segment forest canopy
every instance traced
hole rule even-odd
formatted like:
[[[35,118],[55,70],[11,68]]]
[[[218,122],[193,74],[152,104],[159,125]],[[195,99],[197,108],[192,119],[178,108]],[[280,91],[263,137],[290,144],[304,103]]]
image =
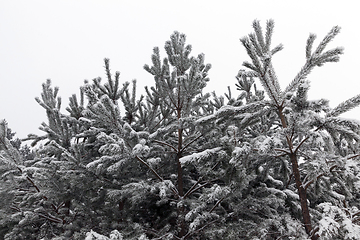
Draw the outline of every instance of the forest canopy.
[[[332,109],[327,99],[308,100],[308,94],[311,84],[308,78],[313,69],[339,60],[344,48],[327,49],[327,45],[339,34],[340,28],[336,26],[316,44],[316,34],[310,34],[306,43],[304,65],[283,90],[272,63],[273,56],[283,49],[283,44],[272,45],[274,21],[268,20],[264,29],[256,19],[253,23],[253,32],[239,40],[249,56],[235,77],[236,94],[229,89],[223,96],[204,91],[212,65],[205,62],[205,54],[192,55],[192,46],[186,43],[186,34],[175,31],[165,43],[165,57],[161,57],[159,48],[155,46],[149,62],[143,69],[153,76],[154,82],[151,87],[145,87],[144,95],[137,96],[136,80],[121,83],[119,72],[112,73],[109,59],[104,59],[105,78],[95,78],[80,87],[80,95],[72,95],[64,113],[61,109],[61,99],[58,95],[59,89],[49,80],[43,83],[41,95],[35,99],[46,112],[47,120],[40,125],[43,135],[30,134],[23,140],[13,139],[14,134],[4,119],[0,123],[0,193],[3,203],[0,209],[0,239],[112,239],[183,239],[360,239],[359,211],[360,169],[359,161],[360,121],[345,119],[340,115],[360,105],[360,95],[350,98]],[[20,143],[30,141],[32,148]]]

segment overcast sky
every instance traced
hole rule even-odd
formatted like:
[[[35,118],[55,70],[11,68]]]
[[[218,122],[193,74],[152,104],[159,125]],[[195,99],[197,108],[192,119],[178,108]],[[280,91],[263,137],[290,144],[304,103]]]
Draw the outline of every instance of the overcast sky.
[[[360,46],[358,5],[356,1],[279,1],[275,0],[227,1],[197,1],[145,0],[141,1],[81,0],[0,0],[0,119],[6,119],[13,131],[17,132],[17,137],[23,138],[29,133],[41,134],[37,127],[46,119],[45,110],[33,99],[41,94],[41,84],[48,79],[52,80],[53,85],[60,88],[59,94],[63,100],[62,111],[66,112],[67,99],[74,93],[79,94],[79,88],[85,79],[91,80],[97,77],[105,77],[103,58],[110,58],[111,71],[120,71],[122,82],[138,79],[139,93],[143,92],[143,86],[153,84],[152,76],[142,69],[144,64],[151,64],[152,47],[160,46],[161,54],[165,58],[164,44],[175,30],[187,34],[187,43],[193,46],[192,55],[205,54],[205,61],[213,65],[209,73],[210,82],[205,90],[214,91],[219,95],[226,92],[227,86],[231,86],[235,93],[236,75],[243,61],[249,59],[238,39],[252,32],[252,21],[258,18],[265,27],[266,20],[271,18],[275,20],[275,31],[273,41],[273,46],[283,42],[285,48],[274,57],[274,65],[282,87],[287,86],[305,62],[305,43],[310,32],[318,35],[317,44],[334,25],[342,27],[340,35],[330,44],[330,48],[341,46],[346,47],[339,63],[330,63],[313,71],[309,78],[311,82],[310,99],[328,98],[332,107],[349,98],[360,93],[359,62]],[[360,119],[360,108],[343,116]]]

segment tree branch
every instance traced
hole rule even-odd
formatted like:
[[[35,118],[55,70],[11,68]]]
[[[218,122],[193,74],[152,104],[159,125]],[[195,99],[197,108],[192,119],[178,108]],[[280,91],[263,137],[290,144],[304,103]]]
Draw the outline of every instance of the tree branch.
[[[360,156],[360,154],[356,154],[356,155],[349,157],[346,159],[349,160],[355,158],[359,156]]]
[[[46,215],[41,213],[38,213],[39,216],[44,218],[52,222],[57,223],[64,223],[64,220],[63,219],[57,218],[56,217],[49,215],[51,214]]]
[[[210,222],[209,222],[202,227],[192,232],[188,232],[183,238],[184,239],[186,239],[191,236],[200,232],[206,228],[207,226],[211,225],[216,222],[220,220],[218,219],[212,221]]]
[[[165,142],[160,141],[156,140],[152,140],[155,142],[160,144],[165,145],[171,148],[177,153],[178,153],[178,149],[171,145]]]
[[[33,185],[33,188],[34,186],[38,193],[39,191],[40,193],[40,190],[30,178],[31,177],[26,176],[27,180]]]
[[[202,177],[200,177],[196,183],[187,191],[183,197],[184,199],[191,194],[189,193],[192,193],[192,190],[199,184],[202,179]]]
[[[276,148],[273,150],[283,152],[287,154],[288,155],[292,154],[288,151],[283,149]],[[282,155],[281,154],[281,156],[282,156]]]
[[[202,137],[202,134],[200,134],[200,135],[184,146],[180,151],[181,152],[182,152],[190,145],[201,137]]]
[[[333,165],[335,166],[330,167],[329,172],[325,172],[320,174],[316,177],[317,178],[310,181],[311,182],[306,183],[305,187],[304,185],[305,190],[313,183],[314,183],[315,180],[317,180],[323,176],[324,176],[330,172],[335,168],[337,167],[337,165]]]
[[[165,181],[164,180],[152,167],[139,157],[137,156],[135,156],[141,163],[145,165],[148,169],[152,171],[157,178],[161,181]]]
[[[151,170],[158,179],[163,182],[164,180],[152,167],[139,157],[137,156],[135,156],[136,158],[150,170]],[[178,197],[179,197],[179,194],[177,190],[173,188],[170,188],[173,193]]]
[[[209,181],[207,182],[194,189],[190,192],[189,193],[188,195],[192,194],[192,193],[197,191],[198,190],[199,190],[209,184],[213,181],[216,181],[218,179],[213,179],[215,180]]]
[[[226,196],[222,197],[220,200],[219,199],[216,203],[209,212],[209,213],[213,213],[211,212],[224,200]]]
[[[211,183],[209,182],[207,182],[203,184],[196,188],[194,188],[191,192],[190,191],[188,195],[192,194],[192,193],[197,191],[198,190],[199,190],[209,184]]]
[[[308,137],[304,138],[297,147],[294,152],[294,153],[298,153],[297,152],[303,143],[309,139],[309,135]]]

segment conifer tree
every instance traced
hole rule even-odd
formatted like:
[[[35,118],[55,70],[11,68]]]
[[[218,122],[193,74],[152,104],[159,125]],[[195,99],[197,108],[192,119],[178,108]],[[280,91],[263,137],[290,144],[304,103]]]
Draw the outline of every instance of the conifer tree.
[[[173,235],[175,239],[182,238],[191,238],[200,233],[202,229],[207,225],[206,220],[210,218],[212,210],[206,215],[200,212],[201,197],[193,200],[192,195],[197,191],[201,193],[204,187],[216,187],[206,177],[204,171],[189,163],[195,158],[211,159],[213,155],[221,155],[220,148],[206,152],[208,156],[197,153],[206,150],[205,145],[199,145],[204,134],[195,128],[194,123],[195,119],[206,114],[210,105],[209,94],[201,94],[208,80],[207,73],[211,66],[204,64],[204,55],[200,54],[196,57],[190,57],[191,45],[185,45],[185,35],[175,31],[165,45],[167,56],[161,63],[159,48],[155,47],[152,57],[153,66],[145,65],[144,69],[154,76],[155,86],[147,90],[147,105],[141,104],[139,110],[145,109],[157,112],[150,114],[157,124],[150,126],[144,126],[146,130],[150,131],[150,150],[146,161],[139,156],[135,157],[153,172],[157,179],[167,186],[166,195],[161,196],[163,202],[167,204],[176,204],[175,213],[176,225],[170,227],[171,231],[166,233]],[[167,166],[156,170],[151,166],[147,164],[149,160],[156,161],[154,166],[161,166],[160,164]],[[219,186],[219,196],[227,191]],[[177,180],[173,184],[172,179]],[[198,209],[189,210],[194,207]],[[160,233],[153,233],[157,236]]]
[[[291,183],[294,179],[301,210],[301,218],[305,230],[311,239],[317,239],[319,236],[317,224],[312,221],[318,217],[314,213],[312,218],[310,208],[325,200],[315,199],[309,194],[312,184],[316,184],[317,189],[321,188],[322,193],[326,192],[325,182],[334,186],[338,184],[344,188],[331,189],[328,193],[337,199],[352,202],[353,197],[338,173],[333,170],[346,164],[346,160],[357,157],[359,136],[358,122],[341,119],[337,116],[359,105],[360,95],[346,101],[334,109],[330,109],[326,100],[309,101],[307,97],[309,82],[306,78],[313,69],[328,62],[335,62],[339,60],[339,55],[343,53],[343,48],[337,48],[324,52],[326,45],[339,33],[340,27],[334,27],[319,44],[314,51],[312,49],[316,35],[311,34],[306,44],[306,62],[294,79],[285,90],[281,90],[279,82],[272,64],[273,55],[283,49],[282,44],[271,49],[271,40],[274,26],[274,22],[270,19],[267,23],[265,35],[262,30],[259,21],[254,21],[253,25],[255,32],[240,40],[250,56],[251,62],[244,62],[244,66],[248,68],[248,71],[240,70],[238,77],[239,83],[238,87],[248,95],[247,90],[255,78],[259,80],[267,94],[268,99],[260,99],[254,102],[249,101],[245,106],[235,107],[223,107],[210,117],[198,120],[200,124],[205,124],[213,120],[224,121],[230,118],[240,121],[238,125],[242,133],[250,131],[254,134],[250,144],[234,151],[236,157],[231,161],[243,162],[244,152],[255,151],[255,155],[249,158],[258,162],[256,171],[261,171],[269,179],[278,185],[284,194],[290,195],[285,199],[292,197],[287,188],[292,189]],[[343,154],[341,148],[342,143],[346,145],[350,151]],[[259,122],[261,122],[262,132],[254,132]],[[352,181],[359,181],[355,177]],[[252,158],[256,156],[257,160]],[[335,180],[337,184],[333,185]]]

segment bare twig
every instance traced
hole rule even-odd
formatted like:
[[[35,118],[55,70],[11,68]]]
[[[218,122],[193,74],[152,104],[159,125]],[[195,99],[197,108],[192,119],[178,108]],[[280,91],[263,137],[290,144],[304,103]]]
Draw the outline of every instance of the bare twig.
[[[356,155],[349,157],[346,159],[349,160],[355,158],[359,156],[360,156],[360,154],[356,154]]]
[[[183,238],[184,239],[186,239],[191,236],[200,232],[206,228],[207,227],[218,221],[219,221],[219,219],[215,219],[217,220],[214,220],[210,222],[209,222],[202,227],[192,232],[188,232]]]
[[[157,178],[161,181],[165,181],[164,180],[152,167],[138,156],[135,156],[141,163],[145,165],[148,169],[152,171]]]
[[[289,179],[286,185],[286,189],[288,187],[293,177],[293,173],[291,173],[289,177]]]
[[[192,190],[199,184],[202,179],[202,177],[200,177],[196,183],[187,191],[183,197],[184,199],[190,195],[191,192],[192,194]]]
[[[277,148],[276,148],[273,150],[283,152],[287,154],[288,156],[290,153],[290,152],[286,150]]]
[[[202,134],[200,135],[194,139],[186,145],[179,151],[182,152],[190,145],[201,137],[202,137]]]
[[[57,218],[49,214],[47,215],[40,213],[38,213],[39,216],[44,218],[52,222],[57,223],[64,223],[64,220],[59,218]]]
[[[192,193],[197,191],[198,190],[199,190],[207,185],[211,183],[211,181],[209,181],[201,185],[196,188],[194,188],[191,192],[190,191],[188,195],[192,194]]]
[[[330,167],[329,172],[325,172],[320,174],[314,179],[307,183],[304,188],[305,188],[305,191],[313,182],[314,184],[315,180],[317,180],[323,176],[324,176],[333,171],[333,169],[337,167],[337,165],[333,165],[335,166]]]
[[[213,213],[211,212],[224,200],[226,196],[222,197],[220,200],[219,199],[216,203],[209,212],[209,213]]]
[[[165,145],[171,148],[177,153],[178,151],[178,149],[171,145],[165,142],[160,141],[156,140],[152,140],[155,142],[160,144]]]
[[[304,138],[297,147],[294,152],[295,154],[297,152],[303,143],[309,139],[309,135],[308,137]]]
[[[164,180],[152,167],[138,156],[135,156],[136,158],[150,170],[151,170],[158,179],[163,182]],[[175,195],[175,196],[179,197],[179,194],[177,190],[173,188],[170,188],[171,190]]]
[[[27,179],[33,186],[37,191],[38,192],[40,192],[40,190],[30,178],[31,177],[26,176]]]

